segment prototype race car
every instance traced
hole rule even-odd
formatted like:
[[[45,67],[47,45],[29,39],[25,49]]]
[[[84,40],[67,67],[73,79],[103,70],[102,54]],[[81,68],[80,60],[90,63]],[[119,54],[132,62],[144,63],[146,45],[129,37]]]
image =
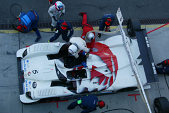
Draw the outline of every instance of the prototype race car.
[[[93,49],[86,60],[87,67],[86,68],[80,65],[72,68],[68,68],[64,67],[64,63],[62,59],[51,59],[47,56],[50,54],[57,54],[63,43],[58,42],[54,43],[40,43],[34,44],[28,47],[18,50],[16,54],[18,61],[19,78],[20,90],[20,98],[21,102],[26,103],[30,103],[38,101],[45,98],[58,97],[62,97],[74,95],[78,95],[84,93],[98,92],[99,93],[114,92],[126,88],[137,87],[138,83],[134,75],[136,74],[133,70],[133,64],[131,64],[131,54],[134,61],[134,66],[137,70],[137,74],[141,75],[139,78],[144,86],[147,85],[147,79],[145,70],[142,64],[142,60],[140,57],[140,50],[136,39],[131,39],[125,36],[121,35],[115,35],[117,36],[112,36],[108,38],[103,41],[96,42]],[[126,44],[128,48],[126,48]]]

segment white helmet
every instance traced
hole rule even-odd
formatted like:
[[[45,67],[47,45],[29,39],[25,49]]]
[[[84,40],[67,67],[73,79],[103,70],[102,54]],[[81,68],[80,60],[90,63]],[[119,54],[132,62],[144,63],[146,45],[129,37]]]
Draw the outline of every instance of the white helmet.
[[[89,40],[93,40],[94,38],[94,33],[89,33],[87,37]]]
[[[63,3],[61,1],[57,1],[55,4],[55,8],[59,11],[63,10]]]
[[[78,50],[77,46],[76,46],[73,44],[71,44],[68,49],[68,52],[73,55],[75,55]]]

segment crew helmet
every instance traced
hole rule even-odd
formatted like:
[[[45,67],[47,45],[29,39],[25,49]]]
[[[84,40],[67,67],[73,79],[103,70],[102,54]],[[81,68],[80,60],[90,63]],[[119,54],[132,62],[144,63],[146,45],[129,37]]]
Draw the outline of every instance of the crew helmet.
[[[68,49],[68,52],[73,55],[75,54],[78,50],[77,46],[73,44],[71,44]]]
[[[20,24],[18,27],[17,25],[17,30],[22,31],[22,27],[23,28]]]
[[[101,100],[97,102],[99,103],[98,104],[99,108],[103,108],[105,106],[105,102]]]
[[[63,10],[63,3],[61,1],[57,1],[55,4],[55,8],[59,11]]]
[[[89,40],[93,40],[94,38],[94,33],[89,33],[87,37]]]

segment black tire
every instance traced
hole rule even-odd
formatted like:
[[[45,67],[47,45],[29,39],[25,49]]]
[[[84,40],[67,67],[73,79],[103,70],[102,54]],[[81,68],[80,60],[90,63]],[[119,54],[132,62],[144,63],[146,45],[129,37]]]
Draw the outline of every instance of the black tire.
[[[129,37],[131,37],[131,38],[136,36],[135,31],[140,31],[141,29],[141,25],[139,21],[135,20],[128,19],[127,24],[127,32]]]
[[[159,98],[155,98],[154,103],[154,109],[155,113],[169,113],[169,101],[164,97],[157,97]]]

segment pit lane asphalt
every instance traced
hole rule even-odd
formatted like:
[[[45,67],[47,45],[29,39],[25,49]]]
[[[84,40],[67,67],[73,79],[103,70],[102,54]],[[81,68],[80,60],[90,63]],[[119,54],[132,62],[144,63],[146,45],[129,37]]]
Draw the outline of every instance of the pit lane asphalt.
[[[20,48],[33,44],[36,37],[36,34],[33,32],[27,34],[23,34],[18,32],[16,33],[0,33],[0,74],[0,99],[1,103],[0,104],[0,109],[1,107],[0,113],[56,113],[80,113],[78,112],[82,110],[78,107],[73,110],[69,111],[65,108],[74,100],[70,100],[66,102],[41,103],[38,103],[27,105],[20,103],[19,96],[19,91],[17,73],[16,51]],[[137,91],[132,91],[128,92],[124,92],[115,94],[100,96],[99,95],[99,99],[103,99],[106,103],[106,107],[102,109],[97,108],[97,111],[92,112],[95,113],[100,113],[104,111],[119,108],[126,108],[131,110],[135,112],[136,113],[147,113],[147,111],[143,101],[142,100],[141,96],[137,96],[137,101],[134,100],[136,99],[132,96],[127,96],[130,94],[139,94],[139,92]],[[168,27],[165,27],[151,33],[148,35],[152,52],[155,62],[156,63],[160,62],[165,59],[169,58],[169,54],[165,51],[169,51],[168,45],[169,39],[168,37],[169,33]],[[152,109],[153,103],[154,98],[161,96],[166,96],[169,100],[168,89],[165,80],[164,75],[159,75],[159,77],[160,83],[152,83],[151,85],[152,89],[146,90],[146,93]],[[42,38],[39,42],[46,42],[55,34],[53,33],[45,32],[41,32]],[[79,27],[75,32],[73,36],[80,36],[82,32]],[[126,111],[119,110],[117,111],[113,111],[113,113],[126,113]],[[149,28],[145,26],[148,32],[149,31],[155,28]],[[63,42],[64,41],[60,37],[57,41]],[[106,36],[104,36],[98,40],[102,40],[106,38]],[[167,80],[169,79],[167,76]]]
[[[77,113],[81,110],[78,107],[70,112],[66,110],[67,105],[73,101],[63,102],[59,102],[58,109],[56,103],[46,103],[40,104],[24,105],[20,103],[19,98],[18,81],[17,76],[16,59],[15,54],[18,49],[34,43],[36,35],[33,33],[26,34],[16,33],[12,33],[8,34],[0,33],[0,80],[0,113],[64,113]],[[127,1],[121,0],[62,0],[66,7],[66,14],[64,15],[64,19],[70,21],[81,21],[81,17],[77,16],[79,12],[84,11],[88,12],[88,20],[91,21],[96,20],[101,18],[103,14],[107,13],[111,13],[115,14],[118,7],[122,7],[121,8],[124,18],[128,18],[130,17],[135,19],[150,18],[168,18],[169,10],[168,6],[169,2],[168,0],[142,0],[138,1],[134,0],[129,0]],[[27,11],[31,9],[35,9],[39,13],[40,17],[40,23],[50,22],[50,18],[47,12],[49,6],[48,4],[48,0],[5,0],[0,2],[0,24],[7,24],[11,23],[14,17],[10,14],[10,7],[15,3],[20,3],[24,11]],[[137,92],[125,92],[120,94],[103,96],[99,97],[104,100],[107,104],[105,108],[101,110],[99,109],[92,113],[97,113],[115,108],[127,108],[132,110],[136,113],[147,113],[146,109],[142,101],[140,96],[137,96],[138,101],[134,101],[134,97],[129,97],[128,94],[139,93]],[[155,63],[157,63],[169,57],[168,50],[168,36],[169,34],[167,29],[161,29],[156,32],[149,34],[151,47]],[[149,100],[151,103],[152,108],[153,98],[160,96],[166,96],[169,100],[168,90],[166,85],[165,80],[163,75],[159,76],[160,82],[159,84],[152,84],[152,89],[148,90]],[[41,42],[46,42],[54,33],[48,33],[40,32],[43,36]],[[113,111],[113,113],[126,113],[126,111]],[[80,32],[73,34],[77,36],[82,32],[78,31]],[[19,13],[15,10],[15,16]],[[148,28],[147,32],[148,31],[154,28]],[[63,40],[58,39],[59,42]]]

